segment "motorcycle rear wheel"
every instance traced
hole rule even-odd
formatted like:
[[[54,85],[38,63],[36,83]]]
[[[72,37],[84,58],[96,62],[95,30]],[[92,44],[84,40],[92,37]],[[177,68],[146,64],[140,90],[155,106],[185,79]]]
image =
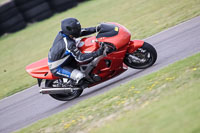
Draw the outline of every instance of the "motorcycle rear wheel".
[[[74,99],[78,97],[82,94],[83,90],[84,89],[78,89],[80,90],[75,90],[71,93],[63,94],[49,94],[50,96],[57,100],[62,101],[69,101]],[[45,87],[54,87],[54,85],[57,80],[46,80],[45,83]]]
[[[154,47],[150,44],[146,42],[144,42],[143,46],[137,50],[132,53],[127,53],[127,54],[124,59],[124,63],[128,66],[135,69],[144,69],[149,67],[153,65],[157,59],[157,53]]]

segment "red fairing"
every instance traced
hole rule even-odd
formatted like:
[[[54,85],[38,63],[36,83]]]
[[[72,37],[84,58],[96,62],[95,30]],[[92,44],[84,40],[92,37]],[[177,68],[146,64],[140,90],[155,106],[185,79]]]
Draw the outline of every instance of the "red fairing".
[[[143,46],[144,42],[143,40],[132,40],[129,42],[129,46],[127,50],[127,53],[132,53],[138,49],[139,48]]]
[[[116,36],[110,37],[104,37],[98,38],[98,41],[101,42],[108,42],[114,44],[116,46],[117,50],[128,44],[130,40],[131,36],[131,34],[128,29],[121,25],[120,24],[111,22],[111,24],[113,24],[119,27],[118,28],[118,29],[116,28],[115,30],[119,30],[119,32]]]
[[[128,69],[128,67],[123,63],[124,57],[125,56],[127,47],[125,47],[119,51],[114,52],[109,54],[109,55],[105,57],[99,62],[97,66],[92,72],[94,74],[96,74],[100,76],[102,80],[98,83],[96,83],[90,86],[90,87],[95,85],[112,78],[122,73]],[[109,67],[107,66],[106,61],[110,61],[110,63],[111,63]]]
[[[79,47],[80,51],[83,53],[90,53],[97,50],[100,46],[96,41],[96,37],[95,36],[91,36],[93,37],[83,38],[81,41],[81,42],[78,47]]]
[[[114,44],[117,49],[117,50],[121,50],[119,49],[122,48],[128,44],[129,44],[130,40],[131,34],[125,27],[119,24],[115,23],[111,23],[109,24],[113,24],[117,26],[115,30],[119,31],[117,35],[112,37],[102,37],[97,39],[95,36],[87,38],[83,38],[81,41],[81,43],[79,47],[82,53],[89,53],[95,51],[100,47],[98,43],[96,42],[106,42]]]
[[[58,79],[58,78],[52,75],[49,69],[48,64],[48,58],[44,58],[44,59],[38,61],[31,64],[26,67],[26,70],[32,77],[42,79]]]
[[[97,39],[95,36],[87,38],[84,38],[82,39],[80,45],[79,43],[79,47],[82,53],[89,53],[97,50],[100,46],[98,42],[105,42],[112,43],[117,49],[117,51],[111,53],[105,57],[99,62],[97,66],[92,72],[92,73],[100,76],[102,80],[99,82],[100,83],[104,81],[112,78],[122,73],[128,69],[128,67],[123,63],[125,55],[127,51],[128,45],[130,41],[131,34],[130,33],[125,27],[120,25],[121,24],[114,23],[110,23],[116,25],[116,29],[115,30],[119,31],[118,34],[112,37],[102,37]],[[108,67],[106,63],[106,60],[110,61],[110,66]],[[96,83],[92,85],[91,86],[98,84],[98,83]]]

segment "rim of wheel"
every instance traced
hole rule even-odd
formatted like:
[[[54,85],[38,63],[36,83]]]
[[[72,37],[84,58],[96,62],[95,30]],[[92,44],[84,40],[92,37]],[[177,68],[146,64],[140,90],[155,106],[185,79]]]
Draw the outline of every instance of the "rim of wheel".
[[[125,59],[126,63],[130,65],[131,66],[142,66],[140,65],[144,66],[148,66],[152,62],[153,58],[152,54],[147,50],[142,48],[139,48],[138,50],[133,53],[127,55],[127,57]]]
[[[73,92],[65,94],[48,94],[51,96],[56,99],[64,101],[71,100],[77,97],[79,94],[80,93],[79,90],[74,90]],[[61,87],[59,83],[59,80],[53,80],[55,81],[50,81],[50,84],[47,84],[49,85],[45,87]]]

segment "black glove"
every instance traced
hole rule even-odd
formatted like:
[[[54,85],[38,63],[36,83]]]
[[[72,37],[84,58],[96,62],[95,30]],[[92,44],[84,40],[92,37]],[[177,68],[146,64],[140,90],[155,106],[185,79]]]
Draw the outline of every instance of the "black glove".
[[[104,50],[104,46],[102,44],[101,47],[96,51],[96,55],[99,56],[103,54]]]
[[[101,25],[99,25],[96,27],[96,31],[99,32],[101,28]]]

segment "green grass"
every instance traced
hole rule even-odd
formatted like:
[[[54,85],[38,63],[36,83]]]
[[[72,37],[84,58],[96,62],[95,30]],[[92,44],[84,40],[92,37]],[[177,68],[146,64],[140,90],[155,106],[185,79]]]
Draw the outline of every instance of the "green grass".
[[[154,132],[161,133],[159,132],[166,133],[170,133],[174,132],[179,133],[200,133],[200,112],[199,114],[200,109],[199,104],[200,106],[200,94],[199,92],[200,86],[195,85],[191,85],[179,90],[167,92],[169,93],[161,96],[163,97],[154,102],[150,101],[146,101],[144,104],[145,107],[141,107],[137,109],[126,112],[120,115],[118,119],[113,119],[105,123],[97,129],[94,128],[89,132],[94,133],[148,133],[156,133]],[[193,82],[197,84],[197,82]]]
[[[43,133],[47,132],[70,133],[78,132],[105,133],[134,133],[132,132],[141,133],[167,133],[171,132],[178,133],[196,133],[200,132],[200,95],[199,91],[200,87],[200,53],[198,54],[173,64],[159,71],[143,77],[133,80],[110,91],[101,95],[87,99],[68,109],[52,116],[46,119],[41,120],[34,124],[26,128],[19,131],[18,133]]]
[[[29,25],[27,28],[14,34],[7,35],[0,38],[0,74],[0,87],[1,91],[0,95],[0,99],[13,94],[26,88],[36,84],[36,80],[34,79],[26,73],[25,68],[27,65],[40,59],[47,57],[48,51],[51,46],[54,39],[57,33],[60,29],[60,20],[69,17],[75,17],[79,19],[83,27],[94,26],[101,22],[111,21],[120,23],[128,28],[132,33],[132,39],[141,39],[150,36],[167,28],[194,17],[200,14],[199,6],[200,4],[200,0],[150,0],[125,0],[92,0],[87,2],[79,4],[78,6],[65,12],[55,15],[47,20],[42,22]]]

